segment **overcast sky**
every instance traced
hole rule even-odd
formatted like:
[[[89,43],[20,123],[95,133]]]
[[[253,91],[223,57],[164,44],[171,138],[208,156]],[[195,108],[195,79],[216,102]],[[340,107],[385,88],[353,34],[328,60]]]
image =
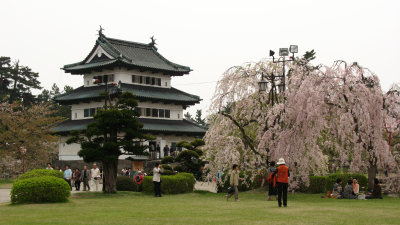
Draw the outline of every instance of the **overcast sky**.
[[[398,69],[400,49],[400,1],[379,0],[375,1],[360,0],[308,1],[304,0],[282,1],[215,1],[117,1],[82,1],[69,0],[65,1],[36,1],[2,0],[0,6],[1,35],[0,40],[0,55],[20,60],[21,64],[31,67],[35,72],[39,72],[41,85],[48,90],[54,82],[61,87],[67,84],[76,88],[84,84],[81,76],[66,74],[60,69],[63,65],[77,62],[83,60],[92,48],[97,38],[97,31],[100,24],[105,29],[104,34],[109,37],[139,42],[149,43],[151,35],[155,36],[159,53],[173,62],[191,67],[193,71],[188,75],[173,78],[172,85],[179,89],[199,96],[203,99],[202,103],[188,109],[192,113],[197,109],[207,110],[217,81],[225,70],[232,66],[266,58],[270,49],[277,51],[281,47],[287,47],[291,44],[299,44],[299,55],[314,48],[318,55],[315,62],[330,65],[338,58],[351,62],[356,61],[361,65],[367,67],[379,76],[384,91],[389,89],[391,83],[400,82],[400,74]]]

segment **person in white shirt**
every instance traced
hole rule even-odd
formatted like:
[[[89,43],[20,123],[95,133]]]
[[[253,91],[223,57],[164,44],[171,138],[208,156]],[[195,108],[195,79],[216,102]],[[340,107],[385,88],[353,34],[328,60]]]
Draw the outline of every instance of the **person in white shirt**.
[[[51,163],[47,163],[47,165],[46,169],[54,170],[53,169]]]
[[[94,191],[99,191],[100,178],[101,178],[100,171],[97,167],[97,164],[95,163],[94,162],[93,167],[91,170],[91,174],[90,172],[91,176],[92,184],[91,190]]]
[[[156,163],[154,168],[153,171],[153,181],[154,187],[155,197],[161,197],[161,169],[162,165],[160,163]]]

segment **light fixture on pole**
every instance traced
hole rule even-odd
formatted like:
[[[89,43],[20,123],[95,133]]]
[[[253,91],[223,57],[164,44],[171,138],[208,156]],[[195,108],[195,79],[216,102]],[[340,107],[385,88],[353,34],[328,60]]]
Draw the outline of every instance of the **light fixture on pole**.
[[[280,56],[278,60],[275,60],[275,52],[272,50],[269,51],[269,56],[272,57],[272,62],[275,63],[283,63],[282,71],[282,75],[276,75],[273,73],[265,75],[263,73],[259,82],[258,80],[259,91],[265,91],[269,92],[269,97],[273,105],[275,101],[278,102],[278,99],[276,87],[278,87],[279,93],[284,93],[286,87],[285,86],[286,81],[285,78],[286,74],[285,73],[285,62],[290,61],[294,61],[294,54],[299,52],[298,51],[298,46],[296,45],[290,45],[290,47],[288,48],[279,48],[279,56]],[[292,52],[292,57],[291,55],[288,60],[286,57],[290,55],[288,54]],[[275,83],[276,81],[280,82],[276,85]],[[272,83],[269,87],[268,83]],[[283,97],[283,98],[285,102],[285,98]],[[267,89],[270,88],[270,90]]]
[[[260,81],[258,81],[259,91],[266,91],[268,86],[268,80],[267,82],[264,78],[264,74],[262,72],[262,77]]]

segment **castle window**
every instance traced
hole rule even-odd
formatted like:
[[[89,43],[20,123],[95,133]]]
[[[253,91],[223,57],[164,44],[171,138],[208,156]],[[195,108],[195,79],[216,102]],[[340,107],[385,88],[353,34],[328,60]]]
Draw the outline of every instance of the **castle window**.
[[[150,85],[151,83],[150,77],[146,77],[146,84]]]
[[[152,109],[152,117],[158,117],[158,109]]]
[[[165,110],[163,109],[159,109],[159,116],[160,118],[164,118],[165,114]]]
[[[157,81],[157,85],[160,86],[161,86],[161,78],[158,78]]]
[[[170,118],[170,110],[166,109],[165,112],[165,118]]]
[[[146,116],[149,117],[151,116],[151,109],[150,108],[146,108]]]

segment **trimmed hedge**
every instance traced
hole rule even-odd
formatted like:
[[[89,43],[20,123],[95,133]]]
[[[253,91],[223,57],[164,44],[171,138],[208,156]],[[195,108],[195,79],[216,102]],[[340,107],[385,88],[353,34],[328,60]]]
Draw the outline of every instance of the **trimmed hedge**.
[[[162,164],[162,168],[165,170],[169,170],[172,171],[173,170],[171,166],[167,164]]]
[[[63,179],[52,176],[43,176],[39,177],[35,177],[18,180],[14,183],[11,192],[11,203],[26,203],[31,202],[35,203],[46,202],[61,202],[66,201],[70,194],[70,186]]]
[[[117,191],[128,191],[141,192],[142,190],[142,182],[141,184],[137,184],[133,179],[126,176],[118,176],[116,185],[117,187]]]
[[[36,170],[32,170],[19,176],[17,180],[21,180],[35,177],[50,176],[51,176],[63,179],[63,173],[59,171],[55,170],[45,169],[34,169]]]
[[[161,161],[162,164],[166,164],[173,163],[174,162],[174,158],[171,156],[165,156]]]
[[[342,181],[342,187],[344,188],[347,183],[347,179],[357,178],[358,182],[360,186],[360,191],[365,190],[367,190],[366,189],[368,185],[368,179],[365,175],[361,174],[353,173],[348,173],[342,174],[336,173],[328,176],[310,176],[310,184],[308,188],[307,189],[308,192],[313,193],[324,193],[328,191],[333,189],[333,185],[335,184],[337,179],[340,178]]]
[[[182,193],[193,192],[195,181],[193,174],[187,173],[178,173],[180,174],[172,175],[162,175],[161,178],[162,182],[161,183],[161,190],[163,194],[177,194]],[[152,176],[145,176],[143,182],[142,181],[143,187],[143,192],[150,193],[154,193],[154,189],[153,178]]]

